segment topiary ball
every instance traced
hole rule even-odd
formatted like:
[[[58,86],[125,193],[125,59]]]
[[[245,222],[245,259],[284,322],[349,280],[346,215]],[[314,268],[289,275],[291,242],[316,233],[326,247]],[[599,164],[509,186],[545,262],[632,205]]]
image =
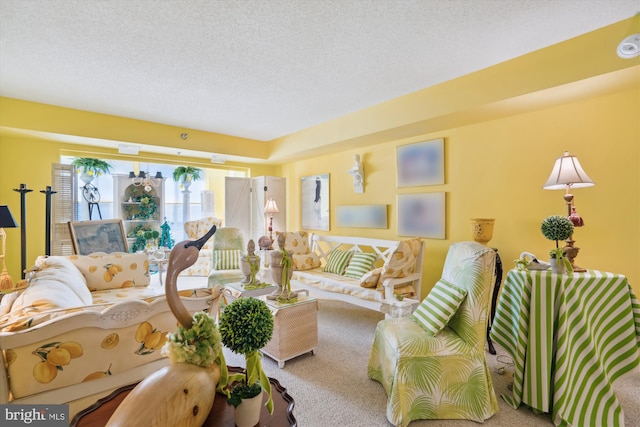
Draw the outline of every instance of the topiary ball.
[[[237,354],[242,354],[246,355],[258,350],[265,346],[272,338],[274,324],[273,315],[264,301],[250,297],[243,297],[235,300],[225,308],[220,318],[218,327],[222,341],[230,350]]]
[[[545,238],[556,241],[569,239],[573,233],[574,227],[571,221],[566,217],[557,215],[553,215],[546,218],[542,221],[541,230]]]

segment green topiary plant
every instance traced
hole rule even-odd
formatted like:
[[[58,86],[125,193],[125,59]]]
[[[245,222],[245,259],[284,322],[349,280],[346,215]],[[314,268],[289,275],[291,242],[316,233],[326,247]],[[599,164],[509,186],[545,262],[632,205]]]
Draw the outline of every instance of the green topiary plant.
[[[268,394],[267,408],[273,413],[273,403],[271,395],[271,386],[262,366],[260,349],[266,345],[272,337],[274,324],[273,315],[264,301],[249,297],[243,297],[235,300],[225,308],[219,319],[219,327],[222,341],[232,352],[245,355],[246,365],[245,374],[230,375],[228,383],[238,382],[232,389],[228,399],[229,403],[236,407],[240,404],[242,399],[257,396],[262,389]]]
[[[557,215],[553,215],[544,219],[541,225],[541,231],[545,238],[555,241],[557,247],[549,252],[551,258],[564,263],[568,271],[572,271],[571,264],[565,255],[564,249],[559,247],[559,241],[569,239],[573,233],[574,229],[573,223],[566,217]]]

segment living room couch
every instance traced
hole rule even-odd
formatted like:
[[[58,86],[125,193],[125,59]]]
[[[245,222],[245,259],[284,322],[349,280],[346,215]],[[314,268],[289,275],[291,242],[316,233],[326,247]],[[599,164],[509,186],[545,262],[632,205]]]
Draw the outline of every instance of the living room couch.
[[[421,290],[424,243],[421,239],[415,238],[398,241],[358,237],[321,235],[300,231],[298,232],[286,232],[285,248],[292,254],[293,273],[291,283],[293,289],[305,289],[314,294],[328,298],[336,299],[381,312],[382,300],[394,299],[399,296],[419,299]]]
[[[167,303],[164,286],[150,285],[148,259],[144,253],[98,253],[84,256],[80,255],[40,257],[28,274],[26,287],[3,295],[0,304],[0,355],[3,367],[0,371],[0,403],[36,403],[43,404],[68,403],[84,396],[109,390],[138,381],[168,363],[168,359],[159,352],[168,334],[177,331],[177,321]],[[182,287],[179,279],[178,288],[184,304],[191,313],[205,310],[215,314],[221,289],[208,289],[204,280],[201,288]]]

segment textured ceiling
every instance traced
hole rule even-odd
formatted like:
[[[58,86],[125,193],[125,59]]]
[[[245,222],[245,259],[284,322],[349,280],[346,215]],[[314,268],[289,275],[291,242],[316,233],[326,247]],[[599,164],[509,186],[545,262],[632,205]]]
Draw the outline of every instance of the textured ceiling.
[[[4,96],[260,140],[271,140],[423,88],[428,87],[565,40],[630,17],[640,11],[639,0],[251,0],[134,0],[0,0],[0,96]]]

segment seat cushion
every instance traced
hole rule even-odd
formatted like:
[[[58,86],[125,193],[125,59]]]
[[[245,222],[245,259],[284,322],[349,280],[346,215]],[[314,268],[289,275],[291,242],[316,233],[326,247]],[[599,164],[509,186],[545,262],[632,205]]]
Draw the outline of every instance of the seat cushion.
[[[427,333],[433,336],[437,335],[445,326],[456,312],[466,297],[467,290],[459,289],[441,279],[436,284],[427,296],[411,315],[412,319],[425,329]]]

